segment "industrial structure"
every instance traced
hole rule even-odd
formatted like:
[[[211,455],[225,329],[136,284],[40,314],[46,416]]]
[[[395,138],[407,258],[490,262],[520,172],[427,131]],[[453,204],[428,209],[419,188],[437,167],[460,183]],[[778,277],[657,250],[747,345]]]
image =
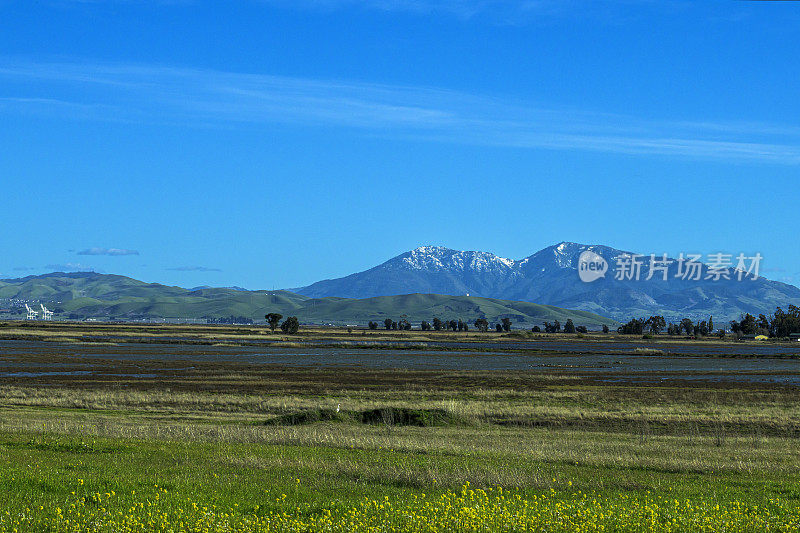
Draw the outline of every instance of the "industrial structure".
[[[42,310],[42,319],[45,320],[52,320],[53,316],[53,312],[49,310],[42,304],[40,304],[40,306]]]
[[[38,316],[38,312],[33,309],[26,303],[25,306],[27,312],[26,319],[29,320],[35,320]]]
[[[53,320],[54,312],[47,309],[44,305],[40,303],[41,311],[37,311],[26,303],[25,302],[26,316],[26,320],[36,320],[41,313],[41,320]]]

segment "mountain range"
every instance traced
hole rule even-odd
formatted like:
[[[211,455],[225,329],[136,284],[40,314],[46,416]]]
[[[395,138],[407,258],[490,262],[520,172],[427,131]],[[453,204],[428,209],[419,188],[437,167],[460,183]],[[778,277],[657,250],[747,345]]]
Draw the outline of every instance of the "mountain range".
[[[694,319],[712,317],[719,322],[738,318],[742,313],[771,314],[777,306],[800,305],[800,288],[764,278],[737,280],[737,273],[729,268],[721,279],[714,279],[712,265],[699,263],[698,280],[677,276],[678,261],[673,259],[664,279],[654,268],[650,277],[649,256],[640,258],[643,264],[638,279],[617,279],[614,270],[621,260],[637,255],[606,246],[561,242],[516,261],[487,252],[454,250],[435,246],[423,246],[397,256],[371,269],[340,278],[320,281],[304,287],[281,291],[251,291],[236,287],[216,288],[203,286],[190,289],[144,282],[123,276],[88,272],[48,274],[0,281],[0,307],[12,308],[8,316],[19,316],[24,302],[46,303],[62,318],[136,319],[245,317],[259,321],[267,311],[295,315],[307,323],[364,324],[368,321],[406,316],[413,322],[434,318],[471,320],[482,317],[494,322],[507,316],[518,325],[539,325],[544,321],[573,319],[577,325],[592,326],[659,314],[672,321],[686,317]],[[590,282],[581,281],[578,263],[586,253],[609,268],[604,276]]]
[[[728,279],[715,280],[709,264],[699,264],[699,280],[677,278],[678,260],[671,259],[667,280],[663,279],[660,270],[648,281],[650,256],[643,257],[640,279],[616,279],[612,271],[620,258],[637,254],[604,246],[563,242],[543,249],[521,260],[512,260],[482,251],[459,251],[437,246],[424,246],[402,254],[368,270],[340,278],[326,280],[292,290],[305,296],[363,298],[385,295],[416,293],[481,296],[520,301],[525,301],[591,312],[620,320],[657,314],[673,320],[684,318],[706,318],[711,315],[724,320],[735,319],[743,313],[772,313],[777,306],[800,305],[800,288],[761,277],[753,280],[749,275],[740,281],[732,268],[727,269]],[[584,252],[593,252],[607,263],[609,270],[606,276],[590,283],[582,282],[578,274],[578,260]]]
[[[54,273],[15,279],[0,280],[0,308],[0,312],[11,319],[23,317],[25,302],[37,309],[40,302],[56,313],[56,319],[137,320],[170,319],[214,319],[230,317],[240,317],[263,322],[265,313],[276,312],[285,316],[296,315],[302,323],[366,325],[370,321],[382,322],[388,317],[396,321],[403,317],[417,324],[423,320],[431,321],[435,316],[444,320],[463,319],[471,323],[478,318],[485,318],[493,323],[509,317],[516,326],[540,325],[545,321],[572,319],[578,325],[597,327],[603,324],[614,325],[614,321],[586,311],[574,311],[531,303],[480,297],[427,294],[392,295],[360,299],[331,297],[315,298],[286,291],[248,291],[238,287],[226,288],[197,287],[192,289],[143,282],[124,276],[82,272],[69,273]]]

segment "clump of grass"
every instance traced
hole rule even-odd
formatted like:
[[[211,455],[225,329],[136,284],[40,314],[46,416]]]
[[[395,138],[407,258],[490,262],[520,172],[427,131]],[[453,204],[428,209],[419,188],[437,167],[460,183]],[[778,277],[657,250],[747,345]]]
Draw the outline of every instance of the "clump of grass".
[[[266,421],[266,425],[280,425],[287,426],[311,424],[321,422],[347,422],[374,425],[427,427],[465,425],[470,421],[456,415],[447,409],[435,408],[383,407],[358,411],[338,410],[323,408],[305,410],[278,416]]]
[[[299,411],[278,416],[266,421],[266,425],[281,425],[288,426],[309,424],[319,422],[338,422],[353,421],[352,412],[342,411],[337,411],[333,409],[322,408]]]
[[[361,422],[367,424],[377,424],[424,427],[455,425],[460,425],[464,422],[447,410],[437,408],[429,409],[413,408],[383,407],[383,408],[361,411]]]
[[[651,348],[643,348],[639,347],[634,350],[636,354],[643,355],[664,355],[667,353],[662,350]]]
[[[305,343],[293,342],[283,341],[279,341],[268,344],[269,347],[286,348],[301,348],[309,346]]]

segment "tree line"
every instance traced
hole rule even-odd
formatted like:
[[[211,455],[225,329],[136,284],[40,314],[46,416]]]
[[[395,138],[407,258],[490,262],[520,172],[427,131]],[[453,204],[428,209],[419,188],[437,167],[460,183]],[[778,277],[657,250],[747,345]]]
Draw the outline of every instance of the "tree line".
[[[749,335],[765,335],[776,338],[783,338],[788,337],[793,334],[800,334],[800,306],[789,305],[786,312],[781,307],[777,307],[775,312],[770,317],[760,313],[757,318],[750,314],[746,314],[738,321],[731,321],[730,326],[732,332],[738,336]]]
[[[617,328],[618,334],[635,335],[657,335],[665,332],[673,337],[682,335],[700,337],[714,335],[724,338],[726,334],[726,328],[716,329],[712,315],[706,320],[694,321],[688,317],[674,323],[668,322],[662,315],[654,315],[648,318],[634,318]],[[760,313],[757,318],[749,313],[729,323],[730,331],[738,338],[747,335],[763,335],[775,338],[784,338],[794,334],[800,334],[800,307],[790,304],[785,312],[780,306],[769,316]],[[435,316],[431,322],[424,320],[420,322],[420,330],[425,331],[442,331],[467,332],[474,327],[477,331],[484,332],[491,330],[498,332],[507,332],[511,330],[512,322],[510,318],[502,318],[501,321],[492,325],[485,317],[478,318],[471,324],[461,319],[443,320]],[[558,320],[544,322],[543,327],[535,326],[531,327],[531,332],[561,333],[572,334],[589,332],[585,326],[576,326],[571,318],[562,325]],[[299,330],[299,319],[295,316],[288,317],[281,323],[283,316],[278,313],[268,313],[265,318],[273,333],[279,327],[285,334],[296,334]],[[384,319],[382,325],[385,330],[412,330],[412,323],[404,316],[396,321],[391,318]],[[215,323],[253,323],[244,317],[215,318]],[[381,327],[377,321],[371,321],[367,324],[370,330],[377,330]],[[603,333],[609,333],[609,327],[603,324],[602,329]]]
[[[243,316],[234,316],[232,315],[228,317],[202,317],[206,318],[207,324],[226,324],[230,325],[235,324],[244,324],[249,325],[254,323],[253,319]]]
[[[486,318],[479,318],[475,320],[471,327],[467,321],[460,319],[443,320],[435,316],[431,322],[424,320],[420,322],[420,329],[423,331],[443,331],[466,332],[472,327],[481,332],[487,332],[490,328],[490,324]],[[412,325],[405,317],[397,321],[387,317],[383,322],[383,328],[386,330],[412,330]],[[507,332],[511,330],[512,321],[508,318],[503,318],[500,323],[494,324],[494,329],[498,332]],[[375,321],[371,321],[367,324],[370,330],[378,330],[380,327],[379,323]]]
[[[760,314],[756,317],[748,313],[729,323],[729,329],[738,338],[747,335],[762,335],[775,338],[784,338],[794,334],[800,334],[800,308],[790,304],[785,312],[780,306],[771,316]],[[697,337],[714,335],[724,338],[726,334],[725,328],[715,329],[713,316],[706,320],[694,321],[688,318],[684,318],[676,323],[667,323],[664,317],[656,315],[648,318],[633,319],[619,327],[617,331],[621,334],[658,334],[664,331],[669,335],[675,336],[684,335]]]
[[[491,324],[487,319],[482,317],[475,320],[471,327],[468,322],[461,319],[455,320],[442,320],[436,317],[430,322],[422,320],[419,327],[423,331],[442,331],[467,332],[472,327],[481,332],[493,331],[500,332],[510,332],[513,323],[509,317],[502,318],[498,323]],[[576,326],[571,318],[562,326],[557,319],[553,323],[543,322],[544,330],[538,326],[532,326],[531,332],[563,333],[588,333],[586,326]],[[384,330],[412,330],[412,325],[405,317],[397,321],[387,317],[382,323]],[[378,330],[381,326],[377,321],[371,321],[367,324],[370,330]],[[609,327],[603,324],[603,333],[609,333]]]
[[[664,317],[659,315],[655,315],[648,318],[632,319],[618,328],[617,330],[619,334],[639,335],[648,334],[657,335],[664,331],[669,335],[676,336],[684,334],[688,336],[708,336],[713,334],[724,337],[725,333],[724,329],[715,331],[714,326],[713,317],[709,317],[709,319],[695,322],[687,317],[676,323],[668,323]]]
[[[575,326],[572,319],[567,319],[563,327],[563,333],[588,333],[588,329],[584,326]],[[544,333],[558,333],[562,332],[562,327],[559,321],[557,319],[552,323],[545,321],[544,324]],[[533,332],[542,332],[542,330],[539,326],[535,326],[530,330]],[[603,325],[603,332],[607,334],[609,330],[606,325]]]

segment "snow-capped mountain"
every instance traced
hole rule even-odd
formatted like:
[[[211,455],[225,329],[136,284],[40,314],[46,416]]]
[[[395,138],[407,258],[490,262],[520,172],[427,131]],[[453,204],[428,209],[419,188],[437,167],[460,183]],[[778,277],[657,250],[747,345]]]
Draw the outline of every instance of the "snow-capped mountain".
[[[520,273],[515,261],[484,252],[472,251],[458,251],[442,247],[424,246],[395,257],[369,270],[341,278],[322,281],[295,291],[301,294],[314,297],[337,296],[359,298],[378,296],[417,293],[456,295],[487,295],[507,291],[515,282],[519,281]]]
[[[578,260],[583,252],[590,251],[603,258],[612,270],[621,257],[634,254],[605,246],[562,242],[539,251],[526,258],[514,260],[479,251],[459,251],[437,246],[423,246],[402,254],[368,270],[341,278],[321,281],[294,291],[310,297],[334,296],[354,298],[417,293],[481,296],[538,303],[588,311],[618,319],[657,314],[662,314],[669,318],[714,316],[723,320],[736,318],[742,313],[772,313],[777,306],[800,305],[800,288],[762,278],[754,280],[705,280],[709,265],[701,266],[701,279],[696,281],[673,276],[673,270],[665,281],[660,273],[649,277],[648,256],[644,258],[639,279],[615,279],[613,271],[591,283],[582,282],[578,275]],[[673,258],[672,269],[678,268]]]
[[[488,252],[472,251],[459,251],[437,246],[423,246],[403,254],[386,264],[397,264],[395,260],[399,259],[399,264],[410,269],[435,271],[454,270],[469,270],[487,272],[498,272],[505,271],[514,267],[515,261],[497,256]]]

